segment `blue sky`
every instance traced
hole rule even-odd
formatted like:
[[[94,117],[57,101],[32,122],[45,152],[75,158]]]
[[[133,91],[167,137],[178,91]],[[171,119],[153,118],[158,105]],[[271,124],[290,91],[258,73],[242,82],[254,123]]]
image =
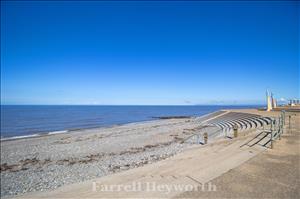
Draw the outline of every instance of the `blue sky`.
[[[47,1],[43,2],[1,2],[1,104],[66,104],[161,105],[188,104],[255,104],[264,102],[266,89],[272,90],[277,98],[290,98],[299,97],[299,3],[295,2],[172,2],[68,2]]]

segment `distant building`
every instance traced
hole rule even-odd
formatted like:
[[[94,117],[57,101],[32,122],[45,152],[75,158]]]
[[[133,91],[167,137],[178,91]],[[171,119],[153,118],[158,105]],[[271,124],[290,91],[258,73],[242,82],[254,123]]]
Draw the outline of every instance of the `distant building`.
[[[289,100],[289,104],[287,105],[294,106],[300,106],[300,99],[291,99],[293,100]]]
[[[282,102],[279,106],[277,103],[277,99],[276,99],[271,91],[270,93],[267,89],[266,94],[266,111],[278,111],[282,110],[295,111],[299,111],[300,113],[300,99],[292,99],[287,102],[289,103],[282,104]],[[282,99],[284,99],[283,97]]]

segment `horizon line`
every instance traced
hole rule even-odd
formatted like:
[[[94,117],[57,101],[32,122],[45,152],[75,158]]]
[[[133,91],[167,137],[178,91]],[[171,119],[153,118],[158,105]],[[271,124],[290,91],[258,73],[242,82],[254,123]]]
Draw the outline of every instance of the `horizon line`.
[[[263,103],[253,104],[248,104],[244,103],[246,104],[0,104],[0,106],[255,106],[260,105],[258,106],[264,105]]]

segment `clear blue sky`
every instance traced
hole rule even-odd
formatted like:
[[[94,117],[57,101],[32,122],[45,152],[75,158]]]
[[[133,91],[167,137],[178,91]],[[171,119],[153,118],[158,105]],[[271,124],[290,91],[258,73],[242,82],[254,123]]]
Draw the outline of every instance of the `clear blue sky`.
[[[1,104],[128,104],[132,105],[153,104],[251,104],[262,103],[265,98],[265,92],[267,88],[273,91],[276,97],[290,98],[299,97],[299,3],[293,2],[135,2],[1,2]]]

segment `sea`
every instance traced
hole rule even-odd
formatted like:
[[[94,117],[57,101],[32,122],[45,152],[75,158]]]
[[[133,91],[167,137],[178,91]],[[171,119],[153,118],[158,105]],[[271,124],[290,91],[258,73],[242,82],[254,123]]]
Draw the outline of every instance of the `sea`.
[[[200,116],[223,109],[230,109],[253,108],[259,107],[254,105],[232,106],[210,105],[171,106],[110,106],[66,105],[1,105],[1,140],[14,139],[38,136],[45,134],[50,134],[65,133],[73,130],[80,129],[112,126],[135,122],[154,120],[158,117],[169,116]]]

